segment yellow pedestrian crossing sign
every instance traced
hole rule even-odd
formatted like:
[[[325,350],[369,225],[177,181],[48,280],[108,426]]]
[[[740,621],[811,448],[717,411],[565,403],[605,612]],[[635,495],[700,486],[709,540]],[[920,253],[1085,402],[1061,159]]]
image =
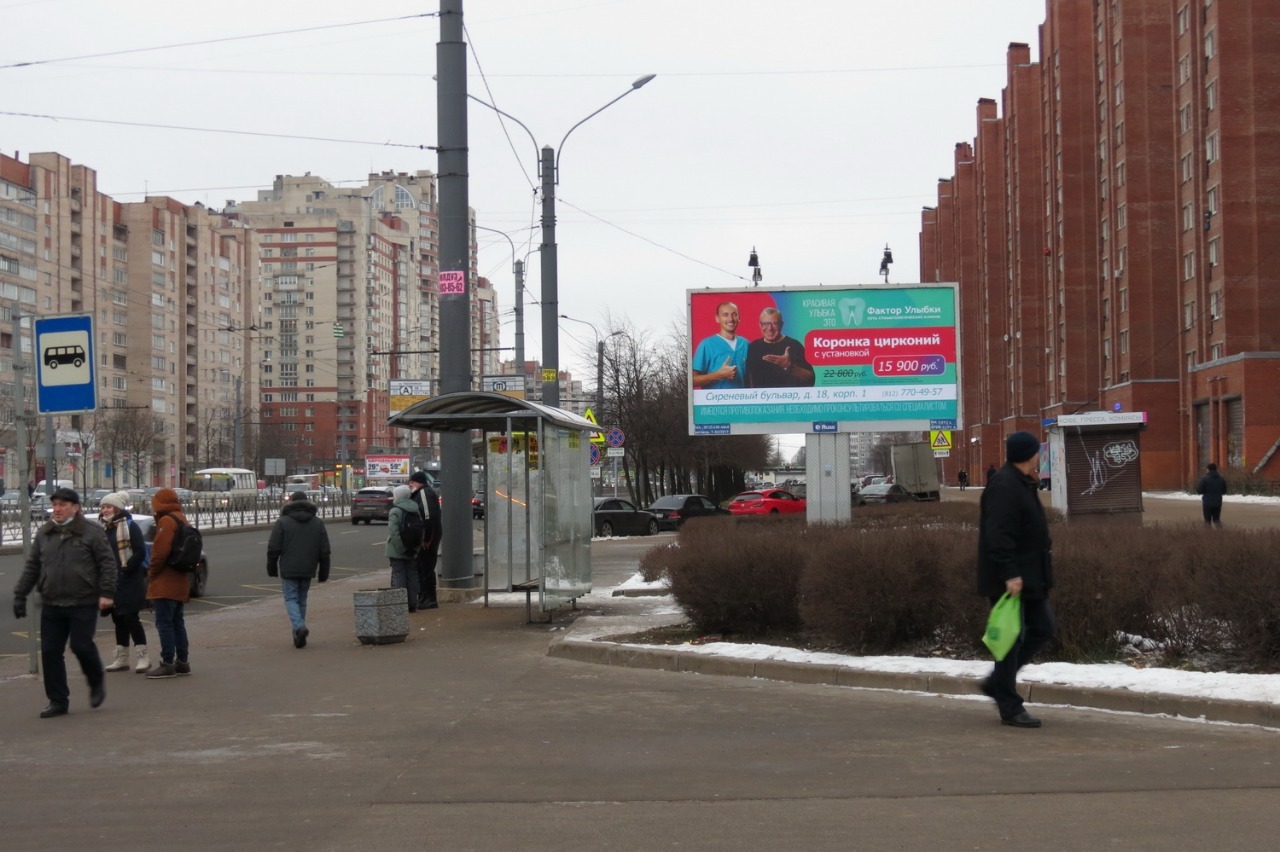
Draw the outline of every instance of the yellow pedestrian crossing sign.
[[[590,442],[595,444],[604,445],[606,441],[604,432],[594,432],[590,438]],[[594,425],[599,425],[598,421],[593,409],[589,408],[584,412],[584,418]]]
[[[930,432],[930,442],[931,448],[935,451],[949,451],[953,448],[952,443],[952,432],[944,430],[935,430]]]

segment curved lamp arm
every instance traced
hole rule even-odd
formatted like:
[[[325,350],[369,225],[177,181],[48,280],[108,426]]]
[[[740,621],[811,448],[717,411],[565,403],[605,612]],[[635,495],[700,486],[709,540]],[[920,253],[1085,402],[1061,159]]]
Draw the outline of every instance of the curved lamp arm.
[[[559,181],[559,159],[565,142],[570,134],[581,125],[623,98],[642,87],[655,78],[657,74],[647,74],[634,81],[629,89],[602,106],[573,125],[565,134],[556,150],[554,182],[558,185]]]

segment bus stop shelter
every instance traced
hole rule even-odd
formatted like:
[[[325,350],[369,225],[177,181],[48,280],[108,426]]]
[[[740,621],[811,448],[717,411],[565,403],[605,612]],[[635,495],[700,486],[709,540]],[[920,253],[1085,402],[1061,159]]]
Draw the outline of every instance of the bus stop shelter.
[[[593,531],[589,433],[602,431],[599,426],[572,412],[491,392],[457,392],[427,399],[388,418],[392,427],[437,432],[480,432],[485,499],[483,577],[486,606],[490,592],[524,591],[531,620],[533,592],[537,592],[539,609],[545,614],[592,591],[590,542]]]

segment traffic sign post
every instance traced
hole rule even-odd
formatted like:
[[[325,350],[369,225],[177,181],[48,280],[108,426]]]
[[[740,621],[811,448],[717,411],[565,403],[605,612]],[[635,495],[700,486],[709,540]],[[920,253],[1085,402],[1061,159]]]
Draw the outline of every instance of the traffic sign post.
[[[50,415],[93,412],[97,407],[97,392],[93,316],[86,314],[34,318],[34,345],[37,361],[37,413]]]

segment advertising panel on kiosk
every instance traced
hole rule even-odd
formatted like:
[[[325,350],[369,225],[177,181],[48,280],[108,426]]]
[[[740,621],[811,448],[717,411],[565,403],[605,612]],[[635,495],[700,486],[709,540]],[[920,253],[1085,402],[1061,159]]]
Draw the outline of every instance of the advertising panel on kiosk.
[[[958,350],[956,284],[688,291],[690,341],[689,420],[691,435],[953,430],[963,427],[958,390]]]

